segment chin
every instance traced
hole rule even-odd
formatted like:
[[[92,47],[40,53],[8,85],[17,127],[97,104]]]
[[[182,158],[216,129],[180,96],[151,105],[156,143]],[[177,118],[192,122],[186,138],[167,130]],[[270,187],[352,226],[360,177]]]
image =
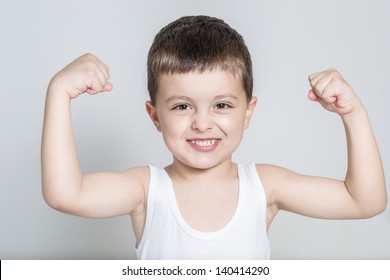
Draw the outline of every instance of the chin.
[[[198,159],[190,159],[192,160],[182,161],[178,160],[183,164],[191,168],[201,170],[207,170],[215,167],[227,161],[225,160],[214,160]]]

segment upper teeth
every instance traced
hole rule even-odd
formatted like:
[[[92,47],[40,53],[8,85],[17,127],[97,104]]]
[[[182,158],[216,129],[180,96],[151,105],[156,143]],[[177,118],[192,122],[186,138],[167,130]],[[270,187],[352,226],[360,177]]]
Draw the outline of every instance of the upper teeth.
[[[214,144],[215,144],[216,140],[215,139],[213,140],[207,140],[203,141],[197,140],[193,140],[192,143],[197,145],[200,146],[204,147],[206,146],[210,146]]]

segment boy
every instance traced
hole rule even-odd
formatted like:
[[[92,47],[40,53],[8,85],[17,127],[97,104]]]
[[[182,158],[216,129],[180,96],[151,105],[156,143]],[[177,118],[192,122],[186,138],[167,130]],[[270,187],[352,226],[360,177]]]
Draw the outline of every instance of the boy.
[[[252,68],[250,56],[241,36],[221,20],[204,16],[180,18],[162,29],[156,36],[148,55],[148,86],[150,101],[146,102],[146,110],[173,156],[173,163],[164,169],[151,166],[131,168],[120,173],[104,173],[82,174],[78,164],[71,123],[70,101],[86,91],[90,94],[111,91],[108,67],[91,54],[83,55],[54,76],[48,87],[42,143],[42,181],[44,198],[50,206],[60,211],[85,217],[100,218],[130,214],[136,239],[137,257],[143,259],[269,259],[267,230],[279,209],[317,218],[341,219],[367,218],[382,212],[386,205],[386,189],[383,169],[379,153],[365,108],[352,89],[336,70],[332,69],[314,74],[309,77],[310,86],[309,99],[319,103],[326,109],[340,115],[345,128],[348,147],[348,170],[344,181],[301,175],[280,167],[266,164],[237,164],[232,162],[232,154],[241,141],[244,131],[248,126],[257,101],[252,95]]]

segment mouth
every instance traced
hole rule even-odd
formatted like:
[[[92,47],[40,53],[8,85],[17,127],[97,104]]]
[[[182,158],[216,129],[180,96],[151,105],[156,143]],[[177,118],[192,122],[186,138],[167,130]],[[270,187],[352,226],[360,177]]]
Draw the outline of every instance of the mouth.
[[[203,152],[209,152],[215,149],[220,141],[222,139],[217,139],[217,138],[215,139],[196,139],[188,140],[188,141],[191,145],[194,148],[198,151]]]
[[[217,139],[211,139],[209,140],[191,140],[191,143],[198,146],[203,147],[209,147],[213,145],[217,142]]]

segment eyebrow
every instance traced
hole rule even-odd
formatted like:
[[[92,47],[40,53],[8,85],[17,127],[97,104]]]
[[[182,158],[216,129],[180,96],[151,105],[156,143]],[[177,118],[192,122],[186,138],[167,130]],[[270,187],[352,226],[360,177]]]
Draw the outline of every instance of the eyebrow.
[[[165,102],[166,103],[168,103],[175,100],[184,100],[189,102],[193,102],[193,99],[191,97],[187,96],[172,96],[168,98],[167,98]],[[216,101],[225,98],[231,98],[236,100],[240,99],[237,96],[233,95],[226,94],[223,94],[215,96],[214,101]]]
[[[168,98],[165,101],[165,103],[168,103],[175,100],[183,100],[191,102],[193,101],[193,99],[187,96],[172,96]]]
[[[238,96],[227,94],[220,94],[222,95],[218,95],[213,99],[216,100],[217,100],[225,98],[232,98],[236,100],[240,99],[237,97]]]

